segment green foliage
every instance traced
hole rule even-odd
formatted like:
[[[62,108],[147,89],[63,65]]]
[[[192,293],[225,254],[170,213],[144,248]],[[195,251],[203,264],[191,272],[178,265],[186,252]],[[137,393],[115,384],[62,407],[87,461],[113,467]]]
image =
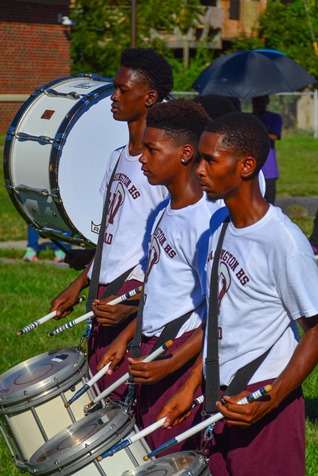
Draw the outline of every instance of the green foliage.
[[[83,72],[88,73],[98,73],[109,78],[114,75],[118,67],[121,52],[131,45],[131,2],[127,0],[106,2],[102,0],[76,0],[72,18],[75,23],[72,34],[71,50],[73,66],[72,74]],[[164,30],[171,33],[176,26],[183,32],[187,32],[198,15],[200,0],[188,0],[186,4],[183,0],[171,0],[167,2],[162,2],[158,0],[141,0],[137,2],[136,21],[137,25],[136,40],[138,47],[152,47],[161,53],[165,48],[164,43],[153,36],[155,31]]]
[[[254,32],[254,36],[250,37],[243,35],[239,36],[233,41],[232,50],[235,51],[242,49],[266,48],[279,50],[297,62],[310,73],[318,78],[318,57],[314,49],[313,44],[314,38],[318,38],[318,14],[317,3],[313,0],[307,2],[308,12],[307,15],[304,0],[296,0],[292,2],[282,2],[278,0],[269,0],[265,12],[259,16],[259,23]]]

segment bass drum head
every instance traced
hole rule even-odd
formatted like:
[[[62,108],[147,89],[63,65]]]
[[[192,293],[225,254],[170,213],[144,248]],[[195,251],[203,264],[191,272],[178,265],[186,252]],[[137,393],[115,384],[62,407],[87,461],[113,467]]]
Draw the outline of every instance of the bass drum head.
[[[99,192],[109,156],[113,150],[128,143],[128,130],[126,122],[114,121],[111,111],[111,96],[114,90],[112,80],[96,75],[80,75],[57,80],[37,89],[20,109],[9,128],[4,148],[4,175],[7,189],[14,204],[26,222],[32,225],[42,234],[51,238],[60,238],[70,242],[95,247],[97,241],[102,212],[103,199]]]
[[[100,454],[119,442],[128,435],[134,426],[134,420],[124,411],[120,405],[114,404],[96,411],[68,427],[56,435],[40,447],[31,457],[27,463],[27,468],[30,473],[41,474],[61,474],[66,475],[73,474],[75,471],[84,467],[99,456]]]
[[[155,461],[151,462],[129,471],[125,471],[122,476],[189,476],[187,475],[196,476],[211,476],[206,458],[201,454],[194,451],[184,452],[180,452],[159,458]]]
[[[70,387],[79,380],[79,375],[83,375],[87,372],[88,366],[86,359],[85,354],[76,348],[61,348],[56,350],[50,351],[29,359],[15,366],[0,376],[0,413],[7,413],[19,411],[23,411],[32,406],[48,400],[65,389]]]

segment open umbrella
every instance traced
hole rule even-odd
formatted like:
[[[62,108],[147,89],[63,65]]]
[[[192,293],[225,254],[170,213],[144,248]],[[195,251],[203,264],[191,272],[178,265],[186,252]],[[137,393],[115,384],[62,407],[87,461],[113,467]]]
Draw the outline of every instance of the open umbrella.
[[[308,85],[317,83],[317,79],[309,73],[296,62],[279,51],[273,50],[260,49],[258,50],[244,50],[223,56],[217,59],[206,68],[195,81],[192,87],[201,94],[210,94],[210,93],[239,98],[239,99],[248,98],[265,95],[270,95],[282,92],[292,92],[303,88]]]

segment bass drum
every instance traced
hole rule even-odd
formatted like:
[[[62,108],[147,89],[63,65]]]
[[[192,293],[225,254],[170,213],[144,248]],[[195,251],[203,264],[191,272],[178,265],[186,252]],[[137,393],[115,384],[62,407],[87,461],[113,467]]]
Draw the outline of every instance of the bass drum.
[[[96,246],[102,213],[102,198],[99,191],[106,167],[108,157],[112,151],[128,142],[128,130],[126,122],[114,121],[111,111],[111,96],[114,90],[112,80],[94,75],[80,75],[57,80],[41,87],[35,91],[20,109],[9,128],[5,143],[4,154],[4,175],[6,187],[15,206],[27,223],[32,225],[44,236],[92,248]]]
[[[183,451],[159,458],[155,462],[150,462],[132,470],[124,472],[122,476],[201,476],[211,476],[207,460],[202,454],[194,451]]]

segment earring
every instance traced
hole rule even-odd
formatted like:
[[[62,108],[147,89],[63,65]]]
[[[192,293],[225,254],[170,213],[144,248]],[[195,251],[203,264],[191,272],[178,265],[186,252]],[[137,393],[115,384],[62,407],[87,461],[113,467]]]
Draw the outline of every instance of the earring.
[[[183,158],[185,157],[181,158],[181,163],[185,163],[185,158]]]

